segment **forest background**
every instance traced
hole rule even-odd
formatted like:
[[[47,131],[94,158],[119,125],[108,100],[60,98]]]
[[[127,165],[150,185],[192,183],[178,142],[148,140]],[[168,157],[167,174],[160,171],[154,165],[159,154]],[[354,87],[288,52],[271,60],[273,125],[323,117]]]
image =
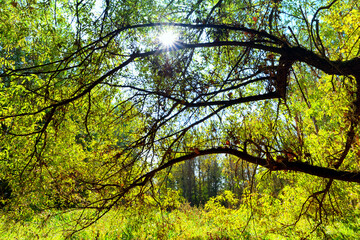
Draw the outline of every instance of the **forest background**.
[[[228,0],[101,1],[81,0],[68,1],[2,0],[0,4],[0,132],[0,188],[2,235],[3,239],[64,239],[359,239],[360,155],[359,123],[360,109],[360,7],[358,1]]]

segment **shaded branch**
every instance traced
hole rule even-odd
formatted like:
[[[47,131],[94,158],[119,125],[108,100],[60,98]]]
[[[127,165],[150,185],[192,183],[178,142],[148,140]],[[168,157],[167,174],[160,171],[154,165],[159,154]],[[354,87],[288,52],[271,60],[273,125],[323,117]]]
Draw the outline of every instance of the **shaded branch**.
[[[199,150],[195,153],[191,153],[171,160],[137,179],[135,182],[141,183],[145,180],[150,178],[156,173],[173,165],[177,163],[192,159],[196,157],[201,156],[216,154],[230,154],[250,163],[260,165],[271,170],[271,171],[288,170],[304,173],[319,177],[344,181],[349,182],[356,182],[360,183],[360,173],[356,172],[342,171],[329,168],[322,167],[311,165],[307,163],[303,162],[291,162],[286,160],[279,162],[271,161],[271,162],[267,159],[256,157],[242,151],[230,148],[210,148],[212,149]]]

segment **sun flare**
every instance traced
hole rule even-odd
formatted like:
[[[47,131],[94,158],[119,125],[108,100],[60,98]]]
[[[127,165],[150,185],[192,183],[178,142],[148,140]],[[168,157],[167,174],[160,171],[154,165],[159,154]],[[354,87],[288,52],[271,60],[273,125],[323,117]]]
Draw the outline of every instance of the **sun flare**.
[[[173,47],[178,39],[178,34],[171,30],[166,30],[168,31],[163,31],[159,36],[158,38],[162,46],[166,47],[164,48],[169,48]]]

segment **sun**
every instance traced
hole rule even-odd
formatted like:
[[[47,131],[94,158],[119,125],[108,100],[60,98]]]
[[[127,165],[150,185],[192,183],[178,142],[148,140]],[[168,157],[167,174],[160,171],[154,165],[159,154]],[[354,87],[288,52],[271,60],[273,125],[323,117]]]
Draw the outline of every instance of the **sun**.
[[[160,42],[163,47],[168,48],[174,47],[175,44],[178,40],[178,34],[175,32],[171,30],[166,30],[161,33],[158,38]]]

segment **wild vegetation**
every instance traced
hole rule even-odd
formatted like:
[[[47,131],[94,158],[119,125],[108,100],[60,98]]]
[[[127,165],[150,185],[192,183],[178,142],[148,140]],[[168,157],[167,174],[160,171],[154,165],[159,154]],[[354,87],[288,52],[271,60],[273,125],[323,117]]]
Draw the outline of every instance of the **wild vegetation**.
[[[193,239],[233,239],[280,238],[305,239],[358,238],[359,221],[360,93],[360,6],[358,1],[272,0],[219,0],[109,1],[77,0],[63,1],[5,0],[0,2],[0,144],[0,203],[5,236],[14,239],[13,228],[28,238],[38,237],[124,239],[164,238]]]

